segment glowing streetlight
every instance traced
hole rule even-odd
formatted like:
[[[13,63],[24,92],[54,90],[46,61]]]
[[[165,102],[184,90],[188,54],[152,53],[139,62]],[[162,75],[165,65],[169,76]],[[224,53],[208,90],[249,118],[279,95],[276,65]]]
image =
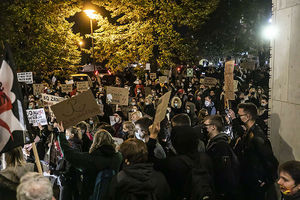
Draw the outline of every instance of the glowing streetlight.
[[[277,27],[271,24],[269,25],[268,25],[263,29],[262,34],[263,38],[270,40],[274,39],[277,35],[278,34],[278,30]]]
[[[96,12],[95,10],[87,9],[88,10],[84,10],[84,11],[86,14],[90,19],[91,34],[92,42],[92,59],[93,59],[92,63],[94,66],[94,70],[95,72],[95,68],[94,55],[94,49],[93,34],[93,27],[92,20],[95,19],[96,19],[96,15],[95,12]]]

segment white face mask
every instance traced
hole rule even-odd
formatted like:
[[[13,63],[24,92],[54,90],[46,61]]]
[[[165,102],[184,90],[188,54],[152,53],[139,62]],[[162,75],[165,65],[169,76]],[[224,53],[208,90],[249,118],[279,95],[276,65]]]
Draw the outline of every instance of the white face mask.
[[[188,113],[190,113],[190,110],[188,109],[185,111]]]
[[[265,107],[267,104],[261,103],[261,106]]]
[[[210,102],[209,101],[205,101],[205,105],[207,108],[210,104]]]
[[[139,131],[137,132],[135,132],[135,134],[136,138],[143,141],[144,143],[145,141],[145,139],[143,134]]]
[[[69,140],[70,137],[68,136],[70,135],[66,135],[66,140]]]

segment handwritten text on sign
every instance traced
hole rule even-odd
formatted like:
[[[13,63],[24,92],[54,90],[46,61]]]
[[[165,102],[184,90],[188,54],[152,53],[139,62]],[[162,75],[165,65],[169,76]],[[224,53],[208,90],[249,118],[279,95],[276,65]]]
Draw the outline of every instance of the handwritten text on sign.
[[[26,110],[27,116],[28,116],[28,120],[30,124],[33,124],[33,126],[38,126],[38,124],[41,124],[43,127],[43,125],[47,125],[47,121],[44,109],[42,108],[40,109],[34,109]]]
[[[128,98],[129,92],[127,88],[111,87],[107,87],[107,102],[110,104],[127,105],[128,105]]]
[[[64,128],[67,128],[71,126],[75,125],[81,121],[88,119],[97,115],[101,113],[94,96],[93,95],[90,89],[78,95],[66,100],[56,104],[52,106],[51,107],[55,115],[58,122],[62,121],[63,123]]]
[[[60,97],[52,95],[42,94],[42,99],[44,102],[53,103],[57,103],[64,100],[64,98],[62,97]]]

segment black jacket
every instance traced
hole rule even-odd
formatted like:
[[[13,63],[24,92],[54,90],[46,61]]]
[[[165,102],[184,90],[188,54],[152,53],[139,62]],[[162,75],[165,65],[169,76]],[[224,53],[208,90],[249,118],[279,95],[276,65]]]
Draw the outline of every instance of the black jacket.
[[[266,186],[274,183],[277,178],[277,174],[278,162],[273,153],[272,148],[270,142],[258,124],[254,124],[241,138],[235,149],[235,151],[240,161],[241,167],[241,180],[245,187],[258,188],[261,182],[265,182]]]
[[[170,194],[170,190],[166,180],[164,176],[159,172],[155,171],[153,168],[153,164],[145,163],[136,164],[124,166],[123,170],[118,173],[112,180],[110,187],[109,195],[109,199],[116,200],[120,200],[124,199],[125,200],[132,199],[132,194],[138,195],[142,195],[140,196],[136,196],[139,200],[143,200],[145,198],[141,197],[141,196],[151,194],[156,198],[152,199],[165,200],[169,199]]]
[[[300,192],[299,190],[296,194],[287,196],[288,195],[282,195],[282,198],[280,199],[285,200],[300,200]]]
[[[206,149],[208,154],[212,160],[214,168],[214,178],[216,190],[218,194],[223,194],[228,196],[232,196],[234,191],[237,189],[239,182],[239,175],[240,177],[239,168],[239,162],[235,154],[231,148],[228,142],[228,137],[225,133],[220,133],[213,138],[209,140]]]
[[[85,152],[80,152],[76,150],[71,148],[68,142],[65,137],[65,133],[59,133],[59,140],[62,152],[65,159],[70,162],[73,167],[79,168],[83,170],[86,177],[83,182],[83,192],[82,196],[86,199],[92,194],[94,188],[96,177],[98,172],[104,169],[112,169],[118,172],[122,161],[122,156],[119,152],[115,152],[115,149],[111,146],[106,145],[102,146],[96,150],[91,153]]]

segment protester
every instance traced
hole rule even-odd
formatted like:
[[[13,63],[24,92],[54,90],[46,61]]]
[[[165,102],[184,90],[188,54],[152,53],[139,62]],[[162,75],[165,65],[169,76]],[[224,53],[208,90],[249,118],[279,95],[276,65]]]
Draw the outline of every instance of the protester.
[[[282,193],[282,199],[285,200],[299,200],[300,198],[300,162],[298,161],[289,161],[284,163],[279,166],[279,180],[276,182],[279,184],[281,193]]]
[[[153,199],[168,200],[170,196],[170,190],[165,178],[161,173],[154,170],[153,168],[153,164],[147,163],[148,159],[148,154],[146,144],[140,140],[132,138],[123,143],[120,147],[120,151],[123,155],[123,159],[125,160],[123,169],[112,179],[110,193],[110,199],[116,200],[139,199]]]
[[[31,172],[26,174],[21,178],[20,184],[17,189],[17,200],[56,200],[53,196],[52,185],[49,179],[38,173]]]
[[[118,172],[122,161],[122,157],[120,153],[115,151],[115,146],[114,142],[110,133],[103,129],[97,131],[94,136],[92,145],[89,152],[80,152],[75,150],[70,147],[65,135],[63,125],[59,123],[58,127],[60,132],[59,135],[59,140],[62,151],[65,159],[70,162],[73,166],[84,170],[85,180],[83,183],[82,195],[81,199],[88,199],[92,195],[96,177],[98,172],[107,168],[112,169]]]

